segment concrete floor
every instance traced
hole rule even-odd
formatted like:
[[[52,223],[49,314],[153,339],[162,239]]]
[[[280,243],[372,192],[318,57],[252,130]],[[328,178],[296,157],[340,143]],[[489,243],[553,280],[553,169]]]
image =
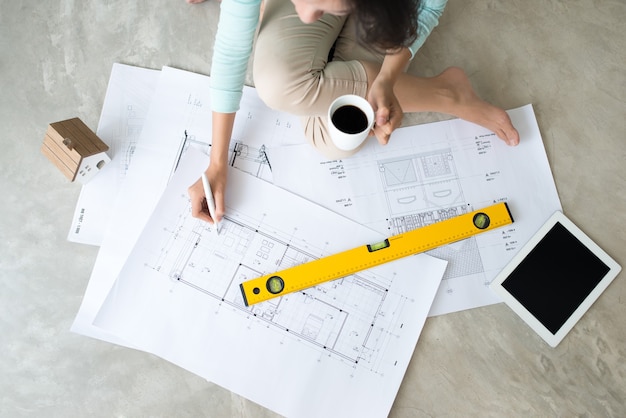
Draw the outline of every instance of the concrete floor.
[[[74,2],[70,0],[49,2],[0,0],[0,124],[2,128],[0,224],[0,347],[0,417],[146,416],[274,417],[273,413],[154,356],[71,333],[69,329],[79,308],[98,249],[65,241],[81,185],[68,182],[39,152],[47,124],[77,116],[95,130],[113,62],[158,69],[166,65],[210,75],[212,45],[219,8],[215,1],[192,7],[180,0]],[[506,109],[533,103],[565,213],[621,264],[626,267],[626,74],[626,3],[622,0],[567,0],[450,1],[441,23],[409,69],[417,75],[434,75],[451,64],[465,68],[480,96]],[[552,350],[503,304],[428,319],[390,416],[394,417],[449,416],[626,416],[626,283],[622,272],[558,348]],[[442,115],[408,115],[407,125],[441,119]]]

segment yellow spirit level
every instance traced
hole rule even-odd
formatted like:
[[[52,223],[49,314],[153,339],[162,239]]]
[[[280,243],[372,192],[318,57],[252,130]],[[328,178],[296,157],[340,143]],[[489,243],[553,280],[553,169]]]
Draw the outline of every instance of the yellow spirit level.
[[[455,242],[489,230],[513,223],[513,219],[506,203],[503,202],[472,212],[461,215],[404,233],[392,236],[380,242],[362,246],[302,264],[241,283],[240,287],[246,307],[278,296],[312,287],[321,283],[342,277],[388,262],[407,256],[427,251],[443,245]]]

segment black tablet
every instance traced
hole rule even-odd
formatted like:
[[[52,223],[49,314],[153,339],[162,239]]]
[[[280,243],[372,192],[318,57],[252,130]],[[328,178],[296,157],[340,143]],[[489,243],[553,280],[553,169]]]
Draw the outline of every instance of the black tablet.
[[[561,212],[557,211],[549,219],[499,274],[491,284],[491,288],[535,331],[552,347],[556,347],[622,269],[619,265]]]

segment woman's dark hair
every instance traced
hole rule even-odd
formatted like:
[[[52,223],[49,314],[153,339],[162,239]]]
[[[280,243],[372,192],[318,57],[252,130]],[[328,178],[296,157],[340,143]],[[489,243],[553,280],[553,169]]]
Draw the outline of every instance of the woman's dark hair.
[[[347,0],[352,13],[357,21],[357,38],[365,45],[370,45],[382,50],[392,50],[411,45],[417,37],[417,17],[420,0]]]

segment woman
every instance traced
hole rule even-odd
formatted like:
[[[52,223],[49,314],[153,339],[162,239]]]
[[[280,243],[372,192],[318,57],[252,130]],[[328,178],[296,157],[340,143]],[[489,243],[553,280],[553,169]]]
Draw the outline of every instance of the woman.
[[[325,114],[333,99],[344,94],[356,94],[368,99],[377,113],[373,133],[381,144],[386,144],[394,130],[400,126],[404,112],[432,111],[449,114],[475,123],[490,129],[509,145],[518,145],[519,137],[506,112],[480,99],[473,90],[464,72],[458,68],[448,68],[436,77],[422,78],[405,73],[408,64],[437,23],[448,0],[290,0],[265,0],[262,20],[259,27],[262,0],[223,0],[214,49],[211,76],[212,144],[210,163],[206,171],[214,196],[216,206],[215,219],[211,218],[206,208],[204,190],[200,179],[189,188],[193,216],[212,222],[219,222],[225,212],[224,197],[228,160],[228,148],[257,28],[253,73],[255,87],[260,97],[269,107],[301,116],[307,139],[327,157],[342,158],[351,154],[336,149],[328,137]]]

